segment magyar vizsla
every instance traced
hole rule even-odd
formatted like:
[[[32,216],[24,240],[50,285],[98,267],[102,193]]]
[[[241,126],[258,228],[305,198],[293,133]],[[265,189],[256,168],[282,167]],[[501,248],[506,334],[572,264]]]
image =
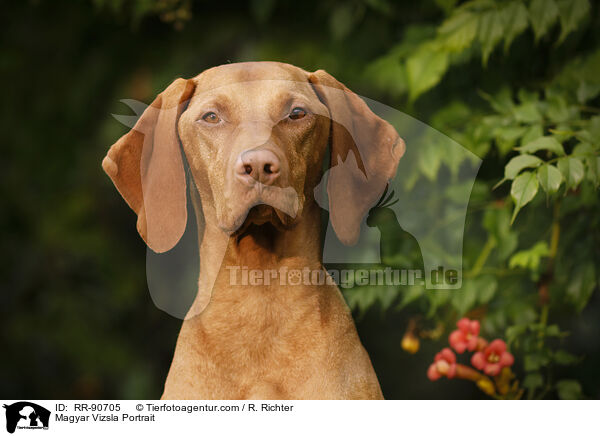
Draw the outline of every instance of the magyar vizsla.
[[[273,62],[250,62],[214,67],[189,80],[177,79],[144,111],[134,128],[111,147],[102,166],[128,204],[138,214],[137,229],[149,247],[158,253],[169,250],[180,240],[187,223],[185,158],[191,174],[189,187],[198,225],[201,263],[198,294],[181,329],[162,399],[382,399],[382,392],[369,358],[360,341],[349,310],[341,294],[328,275],[325,281],[285,280],[285,272],[304,271],[323,273],[320,233],[322,211],[316,204],[314,191],[323,176],[327,147],[331,168],[349,163],[343,171],[329,171],[327,190],[331,224],[341,242],[350,245],[357,241],[361,222],[392,179],[406,146],[393,127],[379,117],[357,96],[325,71],[308,72],[295,66]],[[250,281],[234,276],[241,271],[250,271]]]

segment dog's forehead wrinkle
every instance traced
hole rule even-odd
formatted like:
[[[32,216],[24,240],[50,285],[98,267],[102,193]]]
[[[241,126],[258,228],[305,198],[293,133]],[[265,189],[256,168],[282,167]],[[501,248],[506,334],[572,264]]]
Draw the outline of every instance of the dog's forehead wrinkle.
[[[306,72],[298,67],[292,65],[269,61],[265,62],[247,62],[228,64],[217,66],[204,71],[194,78],[203,84],[217,83],[227,83],[243,81],[249,81],[266,78],[275,79],[284,79],[291,80],[306,81]]]
[[[238,101],[249,99],[262,104],[273,104],[272,99],[283,99],[294,98],[306,101],[317,98],[311,86],[306,80],[300,81],[289,79],[274,79],[267,77],[264,77],[253,80],[236,80],[228,78],[221,82],[218,80],[200,80],[192,98],[192,102],[201,102],[206,100],[223,98],[228,97],[234,98]]]

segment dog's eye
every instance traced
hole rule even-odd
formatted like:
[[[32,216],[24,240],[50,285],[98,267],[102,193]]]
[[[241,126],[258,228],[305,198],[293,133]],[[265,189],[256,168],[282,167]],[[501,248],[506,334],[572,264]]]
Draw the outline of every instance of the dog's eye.
[[[213,112],[208,112],[202,116],[202,120],[208,123],[215,124],[219,122],[221,120],[218,115]]]
[[[296,108],[293,108],[289,116],[289,118],[293,120],[297,120],[302,118],[307,114],[305,110],[303,108],[299,107],[294,107]]]

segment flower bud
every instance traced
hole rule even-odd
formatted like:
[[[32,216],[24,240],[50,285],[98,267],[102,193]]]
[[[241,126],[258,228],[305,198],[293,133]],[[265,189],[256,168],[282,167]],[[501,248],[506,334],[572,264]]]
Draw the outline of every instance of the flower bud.
[[[407,332],[402,339],[401,344],[401,348],[405,351],[411,354],[415,354],[419,350],[420,346],[420,342],[418,338],[411,332]]]

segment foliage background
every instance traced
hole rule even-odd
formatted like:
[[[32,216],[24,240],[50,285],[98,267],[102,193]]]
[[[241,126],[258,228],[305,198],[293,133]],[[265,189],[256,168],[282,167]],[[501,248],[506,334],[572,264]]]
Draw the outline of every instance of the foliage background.
[[[426,291],[418,288],[376,289],[355,288],[346,292],[362,339],[371,356],[386,398],[484,398],[484,394],[465,380],[427,381],[426,368],[461,315],[481,319],[485,335],[506,338],[516,359],[515,370],[528,398],[600,398],[600,300],[598,293],[600,221],[597,185],[600,180],[600,7],[586,0],[476,1],[436,0],[401,2],[378,0],[284,2],[275,0],[219,3],[179,0],[101,0],[76,2],[40,0],[3,4],[0,63],[4,100],[2,107],[2,158],[0,162],[0,242],[1,396],[15,398],[143,398],[160,396],[180,322],[154,308],[145,284],[145,248],[135,231],[135,218],[99,168],[106,150],[125,130],[109,114],[122,112],[121,97],[149,102],[176,77],[190,77],[213,65],[248,60],[281,60],[311,70],[324,68],[359,94],[383,102],[437,128],[484,159],[469,205],[464,245],[465,281],[461,291]],[[411,183],[427,183],[455,165],[443,151],[432,147],[410,176]],[[399,345],[406,330],[415,327],[422,346],[416,354],[407,354]],[[391,265],[412,255],[400,239],[391,244],[384,260]],[[451,200],[452,192],[441,193],[440,204]]]

